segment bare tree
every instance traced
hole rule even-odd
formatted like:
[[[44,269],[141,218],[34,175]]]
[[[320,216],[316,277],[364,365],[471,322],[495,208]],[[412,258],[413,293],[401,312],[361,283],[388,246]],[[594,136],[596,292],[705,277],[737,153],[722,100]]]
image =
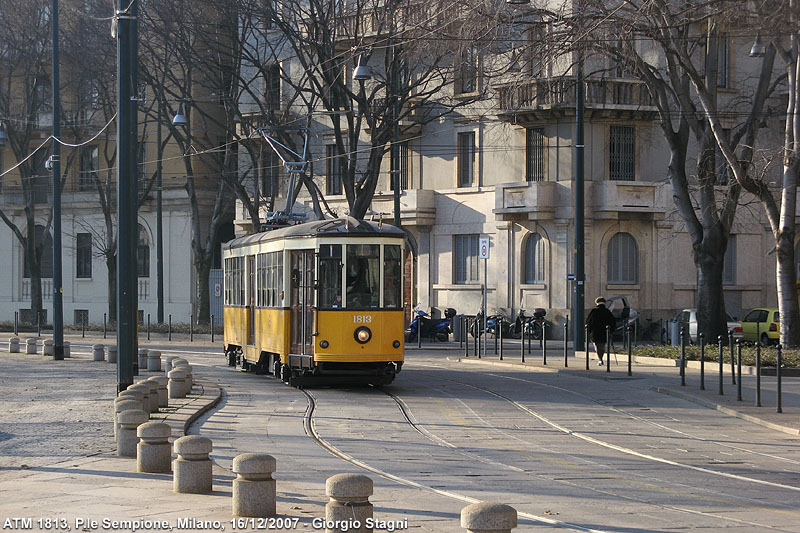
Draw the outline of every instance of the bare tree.
[[[727,179],[724,161],[719,160],[714,132],[705,117],[725,115],[745,118],[734,123],[727,139],[735,158],[746,168],[753,160],[760,120],[766,103],[775,88],[771,82],[772,56],[766,56],[753,87],[742,88],[743,97],[736,100],[720,98],[718,94],[723,57],[720,46],[726,46],[724,28],[736,28],[742,2],[693,0],[678,3],[664,0],[615,3],[602,0],[582,0],[575,9],[565,5],[561,11],[538,9],[532,18],[533,23],[546,26],[551,35],[533,45],[552,47],[586,53],[590,76],[606,76],[610,67],[645,82],[653,104],[659,110],[659,123],[670,151],[668,174],[676,208],[690,237],[697,276],[697,302],[699,329],[709,340],[725,334],[726,326],[723,280],[724,256],[743,186],[739,179]],[[705,106],[697,95],[701,89],[707,96]],[[692,145],[696,146],[696,155],[691,152]]]

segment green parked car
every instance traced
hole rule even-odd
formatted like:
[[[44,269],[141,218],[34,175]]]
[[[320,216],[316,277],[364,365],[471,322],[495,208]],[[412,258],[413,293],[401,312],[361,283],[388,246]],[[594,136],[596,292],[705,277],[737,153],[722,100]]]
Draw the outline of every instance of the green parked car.
[[[759,339],[764,346],[778,343],[780,336],[780,320],[778,308],[756,308],[747,313],[742,320],[743,337],[745,341],[754,342]]]

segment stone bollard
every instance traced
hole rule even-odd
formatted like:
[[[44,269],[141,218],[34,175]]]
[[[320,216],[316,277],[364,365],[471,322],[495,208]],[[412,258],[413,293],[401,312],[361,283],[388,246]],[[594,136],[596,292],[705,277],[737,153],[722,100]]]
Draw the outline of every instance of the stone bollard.
[[[157,390],[158,402],[158,407],[167,407],[169,398],[167,384],[168,386],[168,378],[161,376],[156,376],[151,378],[149,380],[158,384]]]
[[[518,523],[517,518],[517,512],[514,508],[504,504],[492,502],[481,502],[464,507],[461,511],[461,527],[472,533],[510,533],[513,528],[517,527]]]
[[[11,337],[9,340],[9,353],[20,353],[20,339],[17,337]]]
[[[189,364],[185,362],[181,362],[175,365],[173,361],[173,369],[180,369],[184,371],[186,375],[185,378],[185,394],[187,395],[191,393],[193,383],[192,368]]]
[[[175,356],[167,356],[164,360],[164,373],[165,377],[169,375],[168,374],[173,368],[173,361],[178,358]]]
[[[142,405],[141,409],[144,410],[144,393],[140,390],[135,389],[132,385],[126,389],[118,394],[117,399],[122,397],[135,399],[137,401]]]
[[[105,353],[104,348],[105,348],[103,344],[94,344],[93,347],[93,351],[92,353],[93,357],[93,361],[105,361]]]
[[[267,517],[276,515],[276,481],[271,477],[276,468],[276,461],[271,455],[260,453],[246,453],[236,456],[233,460],[233,471],[237,476],[233,483],[232,515],[244,517]]]
[[[138,368],[140,372],[146,370],[148,362],[147,360],[148,356],[148,350],[145,348],[140,348],[138,351]]]
[[[119,425],[118,418],[120,413],[127,410],[142,410],[142,403],[140,399],[138,400],[133,396],[123,396],[121,395],[114,399],[114,438],[116,442],[118,437]]]
[[[139,382],[142,386],[147,387],[149,392],[148,399],[148,412],[153,413],[158,412],[159,404],[159,398],[158,391],[159,385],[157,382],[147,379]]]
[[[177,398],[182,398],[186,397],[186,371],[180,368],[176,368],[169,372],[168,393],[170,399]]]
[[[118,413],[118,422],[119,426],[117,438],[117,455],[123,457],[136,457],[138,440],[137,431],[138,426],[149,421],[149,416],[144,410],[126,410]]]
[[[69,358],[71,357],[70,346],[70,342],[68,341],[64,341],[63,346],[63,352],[64,358]]]
[[[140,439],[137,446],[137,472],[155,473],[170,472],[172,451],[169,441],[171,434],[171,429],[168,424],[161,422],[146,422],[137,427],[137,434]]]
[[[173,463],[173,483],[174,491],[178,493],[207,493],[212,491],[212,463],[208,456],[212,449],[212,443],[210,439],[196,435],[189,435],[177,439],[174,443],[174,450],[177,456]]]
[[[127,390],[130,391],[132,390],[141,392],[143,399],[142,397],[143,410],[149,413],[154,411],[149,410],[151,406],[150,393],[150,387],[140,382],[127,388]]]
[[[373,505],[369,502],[369,498],[373,493],[373,482],[369,477],[358,474],[348,474],[344,473],[329,477],[326,481],[326,494],[331,498],[325,507],[325,519],[326,525],[337,524],[345,524],[344,528],[325,528],[326,533],[340,533],[348,532],[363,533],[372,532],[372,528],[367,528],[365,522],[367,518],[373,517]]]
[[[36,343],[37,339],[35,338],[27,338],[26,341],[26,354],[37,354],[37,347]]]
[[[108,346],[107,351],[108,351],[107,362],[116,364],[117,362],[117,346],[113,345],[114,346]]]
[[[161,352],[157,350],[148,350],[147,367],[147,371],[152,372],[161,372]]]
[[[45,339],[43,342],[43,355],[46,356],[53,356],[54,354],[54,341],[51,339]]]

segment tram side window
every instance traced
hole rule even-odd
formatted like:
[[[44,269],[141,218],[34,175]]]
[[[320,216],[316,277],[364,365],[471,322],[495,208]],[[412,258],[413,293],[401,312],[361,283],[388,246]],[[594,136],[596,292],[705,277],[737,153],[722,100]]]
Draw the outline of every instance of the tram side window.
[[[389,308],[399,308],[401,304],[402,289],[401,278],[401,247],[397,245],[384,245],[384,307]]]
[[[360,245],[347,245],[346,281],[347,285],[346,291],[347,297],[346,304],[348,308],[363,309],[375,308],[379,307],[380,285],[380,245],[358,244]]]
[[[265,306],[272,307],[280,307],[282,304],[281,293],[283,290],[283,276],[282,272],[283,260],[283,251],[266,253],[265,266]]]
[[[320,291],[319,295],[320,301],[320,308],[342,308],[342,286],[341,279],[342,257],[342,245],[338,244],[320,245],[320,271],[319,280]]]

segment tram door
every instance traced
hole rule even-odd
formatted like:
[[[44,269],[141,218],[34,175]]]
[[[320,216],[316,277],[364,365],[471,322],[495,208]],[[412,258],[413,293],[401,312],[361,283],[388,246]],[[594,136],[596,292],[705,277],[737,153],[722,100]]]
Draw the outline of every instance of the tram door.
[[[309,355],[313,354],[312,336],[314,325],[314,313],[313,309],[314,303],[314,271],[315,259],[314,250],[291,250],[291,353]]]
[[[255,311],[256,279],[255,258],[254,254],[247,257],[246,269],[247,281],[247,307],[248,311],[247,340],[248,345],[255,345]]]

